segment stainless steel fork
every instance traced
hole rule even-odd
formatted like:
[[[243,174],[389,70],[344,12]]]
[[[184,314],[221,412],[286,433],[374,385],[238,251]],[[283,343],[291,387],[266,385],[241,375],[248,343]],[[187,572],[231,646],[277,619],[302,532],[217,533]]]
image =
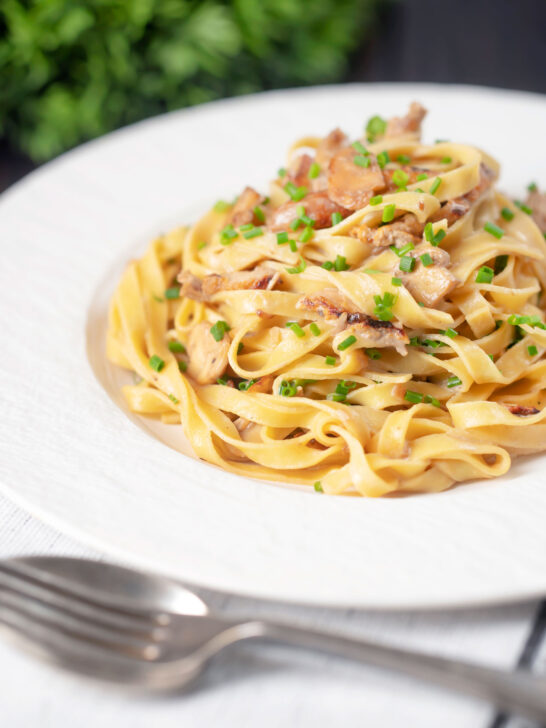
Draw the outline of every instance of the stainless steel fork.
[[[363,663],[397,671],[425,681],[491,702],[499,709],[521,713],[541,722],[546,721],[546,681],[527,672],[505,672],[488,667],[391,647],[330,633],[259,619],[229,619],[209,614],[206,606],[196,594],[170,580],[102,563],[78,559],[35,557],[0,562],[0,633],[41,658],[71,671],[152,691],[180,689],[188,685],[203,672],[213,656],[235,643],[259,639],[326,652]]]

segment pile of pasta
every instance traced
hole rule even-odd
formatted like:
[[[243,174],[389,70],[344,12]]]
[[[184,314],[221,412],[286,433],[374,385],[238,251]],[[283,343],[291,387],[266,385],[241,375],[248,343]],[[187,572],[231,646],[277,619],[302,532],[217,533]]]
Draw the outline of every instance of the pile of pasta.
[[[286,165],[271,183],[268,197],[247,189],[234,203],[218,203],[191,227],[181,227],[154,240],[142,258],[129,263],[112,297],[106,352],[113,363],[137,373],[138,383],[123,388],[130,410],[182,428],[198,457],[234,473],[270,481],[307,485],[325,493],[376,496],[406,492],[440,492],[461,481],[506,474],[513,456],[545,449],[546,327],[540,296],[546,284],[546,242],[527,205],[514,203],[494,187],[499,165],[479,149],[446,141],[424,146],[419,139],[419,124],[387,125],[376,116],[363,139],[351,144],[339,131],[325,139],[306,137],[291,147]]]

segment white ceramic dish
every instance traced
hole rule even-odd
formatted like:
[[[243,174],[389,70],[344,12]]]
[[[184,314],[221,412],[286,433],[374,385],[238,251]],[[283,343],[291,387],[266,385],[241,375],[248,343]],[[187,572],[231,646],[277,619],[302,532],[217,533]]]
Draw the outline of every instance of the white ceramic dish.
[[[535,95],[479,88],[420,85],[357,85],[277,92],[219,102],[153,119],[87,144],[33,173],[0,199],[2,355],[0,359],[0,490],[29,511],[75,537],[138,566],[160,571],[193,583],[247,595],[336,606],[403,608],[482,604],[525,598],[546,593],[546,457],[522,458],[502,480],[467,484],[441,494],[379,500],[323,496],[305,490],[256,482],[233,476],[175,450],[190,452],[174,428],[149,426],[151,422],[128,416],[118,390],[121,374],[103,360],[104,308],[125,260],[143,247],[150,236],[172,224],[190,222],[217,198],[233,195],[247,183],[263,187],[282,160],[289,144],[302,133],[325,133],[337,125],[356,135],[370,114],[399,114],[415,98],[430,108],[424,139],[449,138],[483,146],[503,163],[501,187],[517,195],[532,178],[545,184],[546,99]]]

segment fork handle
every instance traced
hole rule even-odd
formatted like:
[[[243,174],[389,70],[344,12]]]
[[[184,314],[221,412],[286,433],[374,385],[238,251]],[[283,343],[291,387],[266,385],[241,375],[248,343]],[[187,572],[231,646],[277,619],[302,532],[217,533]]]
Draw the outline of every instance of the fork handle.
[[[257,621],[245,625],[254,636],[312,650],[317,650],[369,665],[394,670],[436,685],[488,701],[501,710],[520,713],[534,720],[546,723],[546,681],[525,671],[508,672],[480,665],[392,647],[358,639],[351,639],[324,632],[271,622]]]

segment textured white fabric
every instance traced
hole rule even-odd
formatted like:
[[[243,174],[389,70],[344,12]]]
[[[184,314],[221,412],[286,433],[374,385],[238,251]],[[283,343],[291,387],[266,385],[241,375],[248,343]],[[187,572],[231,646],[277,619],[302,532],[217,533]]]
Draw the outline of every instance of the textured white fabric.
[[[280,725],[315,728],[338,725],[389,728],[412,725],[421,728],[487,728],[491,720],[491,710],[484,704],[452,695],[394,675],[345,663],[334,658],[257,645],[233,650],[220,657],[194,691],[187,695],[159,699],[122,693],[116,689],[59,672],[38,663],[4,644],[0,644],[0,707],[3,725],[13,728],[72,728],[75,724],[80,728],[150,728],[201,728],[206,725],[238,728],[275,728]],[[509,668],[516,661],[536,608],[536,603],[485,610],[471,610],[424,614],[382,614],[349,610],[343,611],[288,607],[199,591],[213,608],[234,614],[261,614],[390,642]],[[30,517],[5,499],[0,498],[0,557],[25,554],[97,555]]]

